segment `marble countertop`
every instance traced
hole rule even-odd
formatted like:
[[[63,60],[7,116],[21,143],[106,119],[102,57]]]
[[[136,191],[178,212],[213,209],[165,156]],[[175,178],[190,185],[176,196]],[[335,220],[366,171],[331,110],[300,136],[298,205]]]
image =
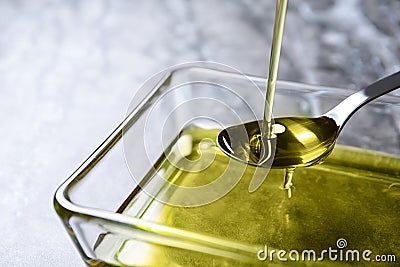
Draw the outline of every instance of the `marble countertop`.
[[[247,73],[265,76],[271,40],[275,0],[244,0],[240,1],[218,0],[188,1],[184,0],[114,1],[20,0],[5,0],[0,2],[0,185],[0,266],[79,266],[83,263],[56,214],[52,202],[54,191],[105,138],[123,118],[131,97],[146,78],[166,67],[187,61],[208,60],[223,63]],[[398,69],[400,65],[400,0],[297,0],[289,3],[279,78],[294,81],[357,88]]]

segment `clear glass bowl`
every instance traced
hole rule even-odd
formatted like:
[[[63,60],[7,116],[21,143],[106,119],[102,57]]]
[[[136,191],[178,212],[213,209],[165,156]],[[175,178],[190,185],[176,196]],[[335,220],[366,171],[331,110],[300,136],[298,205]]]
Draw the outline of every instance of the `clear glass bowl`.
[[[278,257],[261,260],[267,249],[286,250],[286,259],[292,250],[315,250],[318,256],[322,249],[330,247],[339,249],[339,241],[348,241],[348,248],[373,251],[371,258],[379,254],[396,255],[400,246],[398,226],[400,221],[400,137],[400,98],[392,95],[384,96],[357,112],[344,128],[334,152],[327,162],[314,167],[296,170],[294,195],[290,200],[281,186],[282,170],[271,170],[262,187],[252,194],[247,191],[248,181],[242,173],[267,175],[268,170],[259,170],[225,158],[215,145],[215,134],[224,127],[261,118],[264,104],[263,92],[266,82],[264,78],[245,75],[223,65],[202,62],[177,66],[161,72],[147,81],[132,100],[127,117],[85,162],[55,192],[54,204],[57,212],[85,262],[92,266],[239,266],[271,264],[277,266],[296,263],[300,265],[310,264],[310,260],[281,261]],[[280,81],[277,85],[274,116],[317,116],[328,110],[353,92],[350,90]],[[227,164],[213,166],[213,160],[229,161],[234,170],[223,185],[206,188],[215,177],[209,177]],[[327,256],[323,260],[311,259],[313,265],[355,264],[344,260],[330,260]],[[167,181],[173,175],[175,180]],[[202,182],[190,180],[196,178]]]

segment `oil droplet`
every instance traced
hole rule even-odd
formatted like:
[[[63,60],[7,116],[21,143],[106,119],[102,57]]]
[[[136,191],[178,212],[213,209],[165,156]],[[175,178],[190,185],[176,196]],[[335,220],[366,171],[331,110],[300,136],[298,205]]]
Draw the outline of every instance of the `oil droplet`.
[[[292,180],[295,169],[294,167],[290,167],[285,169],[284,182],[284,189],[287,190],[287,195],[289,199],[292,197],[292,189],[294,188]]]

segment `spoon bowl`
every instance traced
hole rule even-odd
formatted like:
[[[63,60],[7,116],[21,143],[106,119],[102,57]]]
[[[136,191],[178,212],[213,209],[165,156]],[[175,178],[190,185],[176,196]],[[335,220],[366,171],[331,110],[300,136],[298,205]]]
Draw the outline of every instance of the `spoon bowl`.
[[[288,117],[276,118],[274,122],[272,131],[274,135],[270,139],[262,140],[260,130],[263,121],[254,121],[226,128],[220,132],[217,138],[218,145],[223,152],[231,157],[251,165],[268,168],[270,167],[281,168],[306,167],[321,163],[327,158],[334,147],[341,130],[351,116],[362,107],[373,100],[400,87],[400,71],[393,74],[375,82],[367,87],[349,96],[335,107],[326,113],[318,117],[313,118],[307,117]]]
[[[287,117],[275,119],[274,126],[282,132],[274,132],[276,137],[272,139],[274,145],[275,155],[272,161],[261,162],[261,153],[255,147],[260,146],[260,141],[256,142],[252,141],[256,135],[259,139],[261,135],[259,126],[263,121],[254,121],[244,124],[244,128],[240,129],[240,125],[227,128],[220,132],[217,140],[220,147],[225,153],[239,160],[255,166],[268,167],[272,166],[276,168],[283,168],[315,165],[322,161],[329,155],[333,148],[339,132],[339,127],[333,119],[325,116],[315,118],[301,117]],[[243,140],[250,140],[248,148],[241,142],[237,142],[238,139]],[[239,134],[243,137],[238,138]],[[233,140],[237,141],[234,144]]]

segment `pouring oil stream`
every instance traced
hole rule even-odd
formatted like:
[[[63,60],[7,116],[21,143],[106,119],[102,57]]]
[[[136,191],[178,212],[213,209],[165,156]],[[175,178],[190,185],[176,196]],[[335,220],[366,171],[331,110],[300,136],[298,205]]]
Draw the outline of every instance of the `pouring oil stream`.
[[[287,9],[288,0],[277,0],[276,14],[275,17],[274,28],[271,51],[269,67],[269,71],[267,83],[266,98],[264,109],[264,120],[262,125],[261,132],[262,137],[269,138],[273,138],[272,127],[272,113],[277,79],[279,62],[281,50],[282,42],[285,20]]]
[[[269,161],[272,155],[271,150],[272,142],[276,137],[272,130],[272,113],[277,79],[279,62],[281,50],[284,27],[287,10],[288,0],[277,0],[276,10],[272,43],[269,67],[268,81],[267,82],[266,99],[264,109],[264,114],[263,121],[261,125],[261,131],[260,142],[258,142],[261,156],[261,162]],[[264,181],[266,177],[255,177],[251,180],[248,191],[253,192],[259,188]],[[292,187],[288,182],[292,177],[294,169],[288,170],[285,171],[284,189],[288,189],[288,194],[289,198],[291,195],[290,191]]]

